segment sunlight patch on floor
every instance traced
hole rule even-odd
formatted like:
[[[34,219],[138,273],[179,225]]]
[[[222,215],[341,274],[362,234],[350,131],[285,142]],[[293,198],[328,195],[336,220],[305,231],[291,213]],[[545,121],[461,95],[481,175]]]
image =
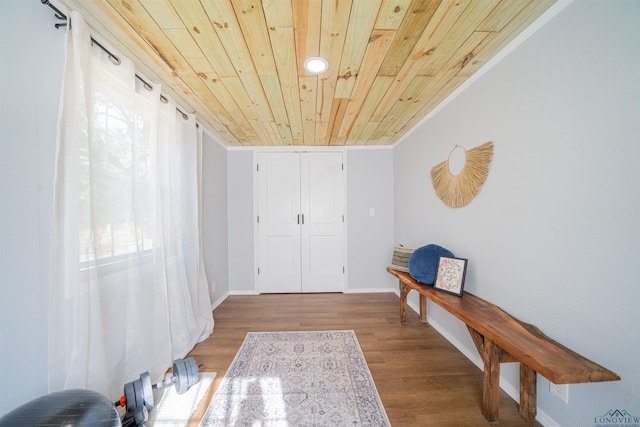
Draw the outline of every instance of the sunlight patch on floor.
[[[263,427],[263,422],[267,422],[270,427],[288,427],[285,401],[283,398],[283,391],[281,382],[279,378],[271,377],[252,377],[250,378],[241,378],[233,381],[233,398],[234,402],[231,402],[231,407],[229,419],[230,425],[241,425],[241,421],[245,422],[248,420],[240,420],[241,408],[244,406],[263,406],[262,410],[263,418],[252,423],[252,427]],[[254,388],[259,388],[261,393],[255,393],[250,390]],[[253,399],[253,401],[248,401],[248,399]]]
[[[216,376],[216,373],[206,372],[199,372],[199,382],[190,387],[186,392],[181,395],[177,393],[175,386],[171,386],[153,391],[155,404],[154,408],[149,413],[149,420],[145,426],[183,426],[187,424],[200,401],[206,393]]]

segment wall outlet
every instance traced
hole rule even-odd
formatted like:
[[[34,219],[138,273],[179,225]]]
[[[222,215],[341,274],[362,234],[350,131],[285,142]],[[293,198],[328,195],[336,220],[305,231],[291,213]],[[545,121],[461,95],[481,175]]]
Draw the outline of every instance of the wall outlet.
[[[565,403],[568,404],[568,385],[566,384],[555,384],[551,382],[549,382],[549,390],[551,394],[555,396],[561,400]]]

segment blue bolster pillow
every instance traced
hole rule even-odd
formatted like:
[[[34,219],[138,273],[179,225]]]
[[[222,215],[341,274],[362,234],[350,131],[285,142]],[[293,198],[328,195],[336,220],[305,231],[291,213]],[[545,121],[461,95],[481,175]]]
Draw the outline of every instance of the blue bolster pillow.
[[[417,281],[424,284],[432,285],[435,281],[439,256],[453,257],[455,255],[452,252],[440,246],[433,244],[429,244],[415,250],[408,262],[409,274]]]

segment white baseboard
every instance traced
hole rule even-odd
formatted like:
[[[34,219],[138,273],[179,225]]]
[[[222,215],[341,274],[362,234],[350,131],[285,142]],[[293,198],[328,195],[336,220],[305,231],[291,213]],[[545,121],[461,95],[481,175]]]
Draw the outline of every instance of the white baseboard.
[[[348,294],[354,293],[352,294],[359,293],[385,293],[394,292],[395,288],[357,288],[353,289],[346,289],[344,292],[345,294],[350,293]]]
[[[539,423],[545,427],[563,427],[550,417],[545,412],[538,409],[536,419]]]
[[[354,289],[346,289],[343,293],[386,293],[393,292],[397,293],[395,288],[356,288]],[[223,300],[230,295],[259,295],[259,292],[252,290],[242,290],[240,291],[229,291],[225,296],[221,298]]]
[[[259,295],[259,293],[255,290],[236,290],[232,291],[229,291],[229,295]]]
[[[216,308],[229,296],[229,292],[224,293],[219,299],[212,303],[211,307],[212,311]]]

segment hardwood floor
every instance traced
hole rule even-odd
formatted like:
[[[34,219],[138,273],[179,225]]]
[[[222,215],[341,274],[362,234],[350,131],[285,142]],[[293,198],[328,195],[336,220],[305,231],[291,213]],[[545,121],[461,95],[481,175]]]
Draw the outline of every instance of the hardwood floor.
[[[269,294],[254,296],[230,296],[214,312],[215,327],[212,335],[193,349],[189,356],[194,356],[198,364],[204,364],[203,371],[218,372],[213,385],[192,419],[190,425],[198,424],[214,391],[219,385],[248,331],[354,330],[359,342],[392,425],[397,427],[412,426],[477,426],[490,425],[481,413],[482,372],[450,343],[431,327],[420,323],[418,315],[409,309],[408,325],[400,325],[399,297],[392,293],[366,294]],[[537,422],[529,423],[519,416],[517,403],[501,390],[499,426],[541,426]]]

